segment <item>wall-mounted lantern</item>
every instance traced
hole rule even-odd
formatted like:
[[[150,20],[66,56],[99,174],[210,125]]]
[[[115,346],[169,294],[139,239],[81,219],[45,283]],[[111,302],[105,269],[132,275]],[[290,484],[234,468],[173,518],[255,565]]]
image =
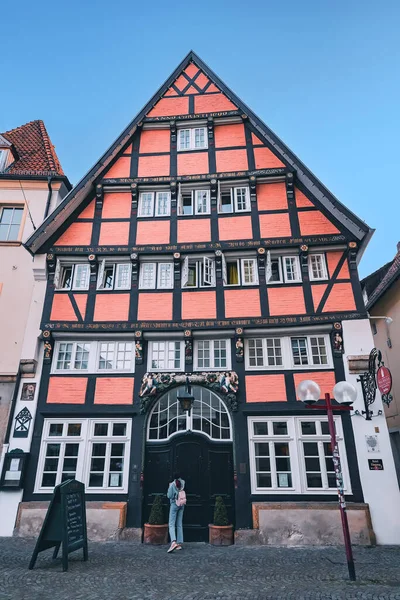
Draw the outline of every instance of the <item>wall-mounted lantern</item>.
[[[3,469],[0,480],[0,488],[3,490],[17,490],[23,488],[23,483],[26,463],[29,454],[20,449],[15,449],[6,453],[4,460]]]

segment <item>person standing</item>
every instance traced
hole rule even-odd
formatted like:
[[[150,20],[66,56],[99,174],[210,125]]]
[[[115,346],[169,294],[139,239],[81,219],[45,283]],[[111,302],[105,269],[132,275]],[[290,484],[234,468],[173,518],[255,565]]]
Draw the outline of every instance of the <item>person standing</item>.
[[[182,549],[183,537],[183,518],[184,508],[186,504],[186,495],[184,491],[185,481],[181,478],[179,473],[175,473],[173,481],[169,485],[167,493],[167,496],[170,501],[169,522],[169,531],[171,543],[168,553]]]

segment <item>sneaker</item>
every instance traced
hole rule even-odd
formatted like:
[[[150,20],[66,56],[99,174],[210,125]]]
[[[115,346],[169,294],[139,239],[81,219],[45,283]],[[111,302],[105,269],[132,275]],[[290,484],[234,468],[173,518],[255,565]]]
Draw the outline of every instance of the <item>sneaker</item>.
[[[178,546],[178,545],[174,540],[171,544],[171,545],[167,552],[170,553],[174,551]]]
[[[178,543],[175,549],[176,550],[182,550],[182,546],[179,544]]]

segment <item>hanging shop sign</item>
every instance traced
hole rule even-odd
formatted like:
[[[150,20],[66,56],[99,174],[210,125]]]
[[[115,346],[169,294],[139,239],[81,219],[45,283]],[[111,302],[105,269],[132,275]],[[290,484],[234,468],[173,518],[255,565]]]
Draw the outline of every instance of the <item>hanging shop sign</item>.
[[[392,386],[392,378],[390,370],[383,365],[378,368],[376,377],[377,383],[378,388],[382,395],[382,400],[389,405],[392,399],[390,393]]]

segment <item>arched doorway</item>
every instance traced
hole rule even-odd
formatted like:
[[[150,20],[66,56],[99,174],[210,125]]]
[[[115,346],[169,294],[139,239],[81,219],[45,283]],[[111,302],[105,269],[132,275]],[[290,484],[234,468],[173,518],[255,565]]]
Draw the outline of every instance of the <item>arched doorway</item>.
[[[215,499],[220,494],[224,499],[232,523],[234,518],[233,437],[231,417],[224,402],[212,391],[200,386],[191,386],[195,399],[190,415],[182,411],[177,397],[182,387],[173,388],[158,400],[149,414],[146,433],[146,452],[144,476],[144,523],[148,518],[155,494],[163,494],[167,507],[169,502],[166,498],[168,483],[172,480],[174,472],[180,472],[186,482],[187,504],[184,517],[184,536],[186,541],[208,541],[208,524],[212,522]]]

